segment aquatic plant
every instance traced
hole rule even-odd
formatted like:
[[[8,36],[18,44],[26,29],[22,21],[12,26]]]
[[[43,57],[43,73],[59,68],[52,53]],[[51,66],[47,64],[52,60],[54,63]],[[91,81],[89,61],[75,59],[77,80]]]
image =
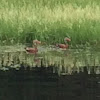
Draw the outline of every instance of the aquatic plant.
[[[7,44],[15,44],[21,42],[21,43],[30,42],[34,39],[38,39],[42,41],[44,41],[49,44],[61,43],[62,42],[63,44],[63,39],[66,35],[67,36],[71,37],[73,46],[74,45],[79,44],[84,44],[88,43],[96,45],[95,40],[98,42],[100,42],[100,27],[99,29],[100,23],[100,4],[99,0],[53,0],[28,0],[8,0],[10,1],[4,0],[0,0],[0,43]]]

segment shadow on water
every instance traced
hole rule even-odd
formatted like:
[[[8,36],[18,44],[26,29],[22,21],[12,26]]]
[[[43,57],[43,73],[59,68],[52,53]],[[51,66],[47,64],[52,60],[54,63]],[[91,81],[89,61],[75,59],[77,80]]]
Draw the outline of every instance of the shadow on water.
[[[37,56],[40,60],[38,63],[34,61],[34,56],[29,54],[26,54],[25,51],[9,52],[1,53],[0,60],[0,100],[50,100],[100,100],[100,69],[99,56],[99,52],[96,52],[87,50],[85,51],[81,49],[77,50],[69,50],[69,51],[57,52],[54,50],[48,52],[42,53]]]
[[[61,75],[59,76],[57,72],[53,73],[53,67],[55,66],[41,67],[35,67],[31,69],[28,65],[27,70],[22,64],[19,70],[17,70],[12,68],[7,71],[4,71],[0,70],[0,99],[3,100],[41,100],[79,100],[99,100],[100,98],[100,74],[97,75],[92,69],[90,74],[88,74],[87,69],[87,67],[83,67],[83,72],[80,71],[79,73],[75,72],[70,75]]]

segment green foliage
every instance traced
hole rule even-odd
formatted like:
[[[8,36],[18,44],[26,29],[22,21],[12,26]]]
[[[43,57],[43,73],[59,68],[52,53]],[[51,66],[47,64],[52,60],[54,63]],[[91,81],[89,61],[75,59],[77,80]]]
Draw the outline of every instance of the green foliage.
[[[20,43],[32,42],[33,39],[38,39],[42,41],[46,41],[48,44],[63,43],[63,38],[67,36],[72,38],[72,44],[84,44],[88,43],[93,44],[95,40],[96,41],[100,42],[100,27],[99,29],[100,23],[100,4],[99,0],[53,0],[0,0],[0,41],[1,43],[5,42],[7,44],[13,43],[12,42],[13,39],[14,43],[17,43],[22,42]]]

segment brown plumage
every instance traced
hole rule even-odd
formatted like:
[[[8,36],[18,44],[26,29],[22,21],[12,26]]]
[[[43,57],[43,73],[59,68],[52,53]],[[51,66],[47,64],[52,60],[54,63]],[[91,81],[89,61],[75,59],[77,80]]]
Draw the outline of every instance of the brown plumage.
[[[67,44],[57,44],[56,46],[63,49],[66,49],[70,46]]]
[[[35,48],[26,47],[25,50],[29,53],[33,54],[37,54],[38,50],[36,46]]]
[[[57,47],[64,49],[68,49],[69,47],[68,41],[69,42],[72,40],[69,38],[65,37],[64,40],[65,44],[56,44],[56,48]],[[66,44],[66,42],[67,42],[67,43]]]

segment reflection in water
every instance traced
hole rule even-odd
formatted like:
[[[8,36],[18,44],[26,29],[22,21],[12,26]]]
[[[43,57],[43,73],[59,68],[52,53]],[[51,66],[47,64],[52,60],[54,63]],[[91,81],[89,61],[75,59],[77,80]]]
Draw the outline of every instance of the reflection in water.
[[[25,51],[5,52],[0,53],[0,100],[50,100],[96,100],[100,100],[100,59],[99,57],[100,53],[96,51],[88,49],[86,50],[81,49],[62,51],[57,50],[56,52],[55,49],[47,52],[42,52],[38,54],[36,58],[31,54],[27,54]]]
[[[59,50],[53,49],[48,49],[45,53],[42,47],[39,51],[40,51],[36,57],[35,58],[33,54],[29,54],[24,51],[20,51],[19,49],[19,51],[11,52],[4,52],[0,53],[0,66],[6,66],[10,67],[8,66],[15,68],[19,68],[21,63],[24,63],[24,66],[27,66],[28,65],[32,67],[37,66],[41,66],[41,60],[43,60],[43,65],[47,67],[47,66],[52,65],[58,66],[59,68],[58,73],[61,74],[59,73],[64,73],[71,74],[73,69],[73,71],[78,71],[78,72],[84,68],[81,67],[86,66],[88,67],[88,73],[90,73],[90,69],[93,68],[89,66],[95,66],[95,67],[95,70],[98,75],[100,72],[100,68],[96,66],[100,66],[100,55],[99,57],[100,53],[98,49],[98,51],[96,50],[97,51],[90,49],[70,49],[66,51],[67,50],[63,51],[58,49]],[[2,67],[1,69],[3,69]]]

